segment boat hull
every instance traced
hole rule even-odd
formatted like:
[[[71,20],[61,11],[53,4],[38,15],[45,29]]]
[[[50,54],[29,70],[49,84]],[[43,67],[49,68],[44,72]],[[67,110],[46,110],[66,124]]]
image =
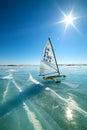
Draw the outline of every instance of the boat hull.
[[[43,77],[44,80],[53,79],[55,78],[66,77],[65,75],[53,75],[55,76],[51,76]]]
[[[46,80],[52,80],[56,82],[57,83],[61,82],[62,78],[67,77],[64,75],[54,75],[52,76],[46,76],[48,77],[43,76],[43,79]]]

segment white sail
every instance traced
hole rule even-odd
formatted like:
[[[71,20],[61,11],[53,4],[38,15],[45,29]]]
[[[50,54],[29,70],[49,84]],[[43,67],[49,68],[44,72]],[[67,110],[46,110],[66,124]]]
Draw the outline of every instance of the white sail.
[[[41,61],[40,66],[40,75],[45,75],[51,73],[56,73],[60,74],[57,63],[53,48],[51,42],[50,38],[49,38],[46,44],[43,52]]]

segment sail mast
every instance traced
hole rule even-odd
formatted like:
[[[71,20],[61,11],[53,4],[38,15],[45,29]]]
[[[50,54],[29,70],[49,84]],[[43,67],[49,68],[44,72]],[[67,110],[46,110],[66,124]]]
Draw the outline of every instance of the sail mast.
[[[60,73],[57,62],[55,55],[52,44],[50,38],[48,38],[49,41],[53,52],[55,61],[57,68],[58,73],[60,74]]]

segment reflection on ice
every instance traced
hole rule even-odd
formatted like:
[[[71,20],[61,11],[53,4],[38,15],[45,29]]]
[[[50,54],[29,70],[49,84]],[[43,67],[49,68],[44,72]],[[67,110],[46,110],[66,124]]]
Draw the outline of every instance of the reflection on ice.
[[[66,109],[66,115],[68,120],[72,120],[73,118],[73,113],[72,108],[71,110],[68,106]]]
[[[17,72],[17,70],[11,69],[8,71],[13,72]]]
[[[40,84],[40,82],[33,78],[31,74],[30,73],[29,80],[30,80],[34,83],[36,84]]]
[[[22,90],[18,84],[16,83],[14,79],[12,79],[13,84],[14,84],[19,91],[20,92],[22,92]]]
[[[38,81],[30,74],[29,76],[29,80],[33,82],[35,84],[40,84],[41,86],[45,86],[43,84]]]
[[[74,107],[79,105],[71,98],[73,97],[70,97],[67,99],[68,103],[68,107],[72,109],[76,108]]]
[[[87,112],[78,106],[78,105],[74,100],[73,101],[71,97],[68,99],[66,99],[61,96],[52,89],[47,87],[46,89],[45,87],[45,89],[50,91],[54,94],[60,99],[69,105],[67,106],[71,108],[72,111],[72,109],[76,110],[81,113],[84,114],[86,115],[84,116],[87,116]]]
[[[71,98],[73,97],[68,97],[70,98],[66,100],[68,100],[68,104],[66,110],[66,116],[68,120],[73,120],[73,112],[74,106],[77,106],[77,103]]]
[[[9,79],[7,86],[6,85],[6,90],[4,91],[3,95],[2,104],[4,102],[9,89],[10,83],[11,81]]]
[[[12,79],[12,77],[13,79],[12,74],[10,74],[8,75],[3,77],[2,79]]]
[[[33,125],[33,126],[35,130],[43,130],[42,126],[40,122],[36,117],[35,113],[31,111],[28,105],[24,102],[23,103],[23,107],[26,112],[28,119]]]
[[[76,88],[80,85],[78,84],[71,83],[69,82],[65,82],[63,81],[62,83],[72,88]]]

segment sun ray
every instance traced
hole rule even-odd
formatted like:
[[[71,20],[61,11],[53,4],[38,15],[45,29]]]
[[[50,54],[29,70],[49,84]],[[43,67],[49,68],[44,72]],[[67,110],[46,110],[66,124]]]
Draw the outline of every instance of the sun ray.
[[[68,25],[68,23],[66,23],[65,27],[64,32],[66,32]]]
[[[77,27],[76,27],[74,23],[71,23],[71,24],[76,31],[80,33],[80,32]]]
[[[64,17],[66,17],[66,15],[59,7],[59,10]]]
[[[58,24],[63,23],[66,21],[64,20],[60,20],[62,21],[58,21],[53,24]]]

